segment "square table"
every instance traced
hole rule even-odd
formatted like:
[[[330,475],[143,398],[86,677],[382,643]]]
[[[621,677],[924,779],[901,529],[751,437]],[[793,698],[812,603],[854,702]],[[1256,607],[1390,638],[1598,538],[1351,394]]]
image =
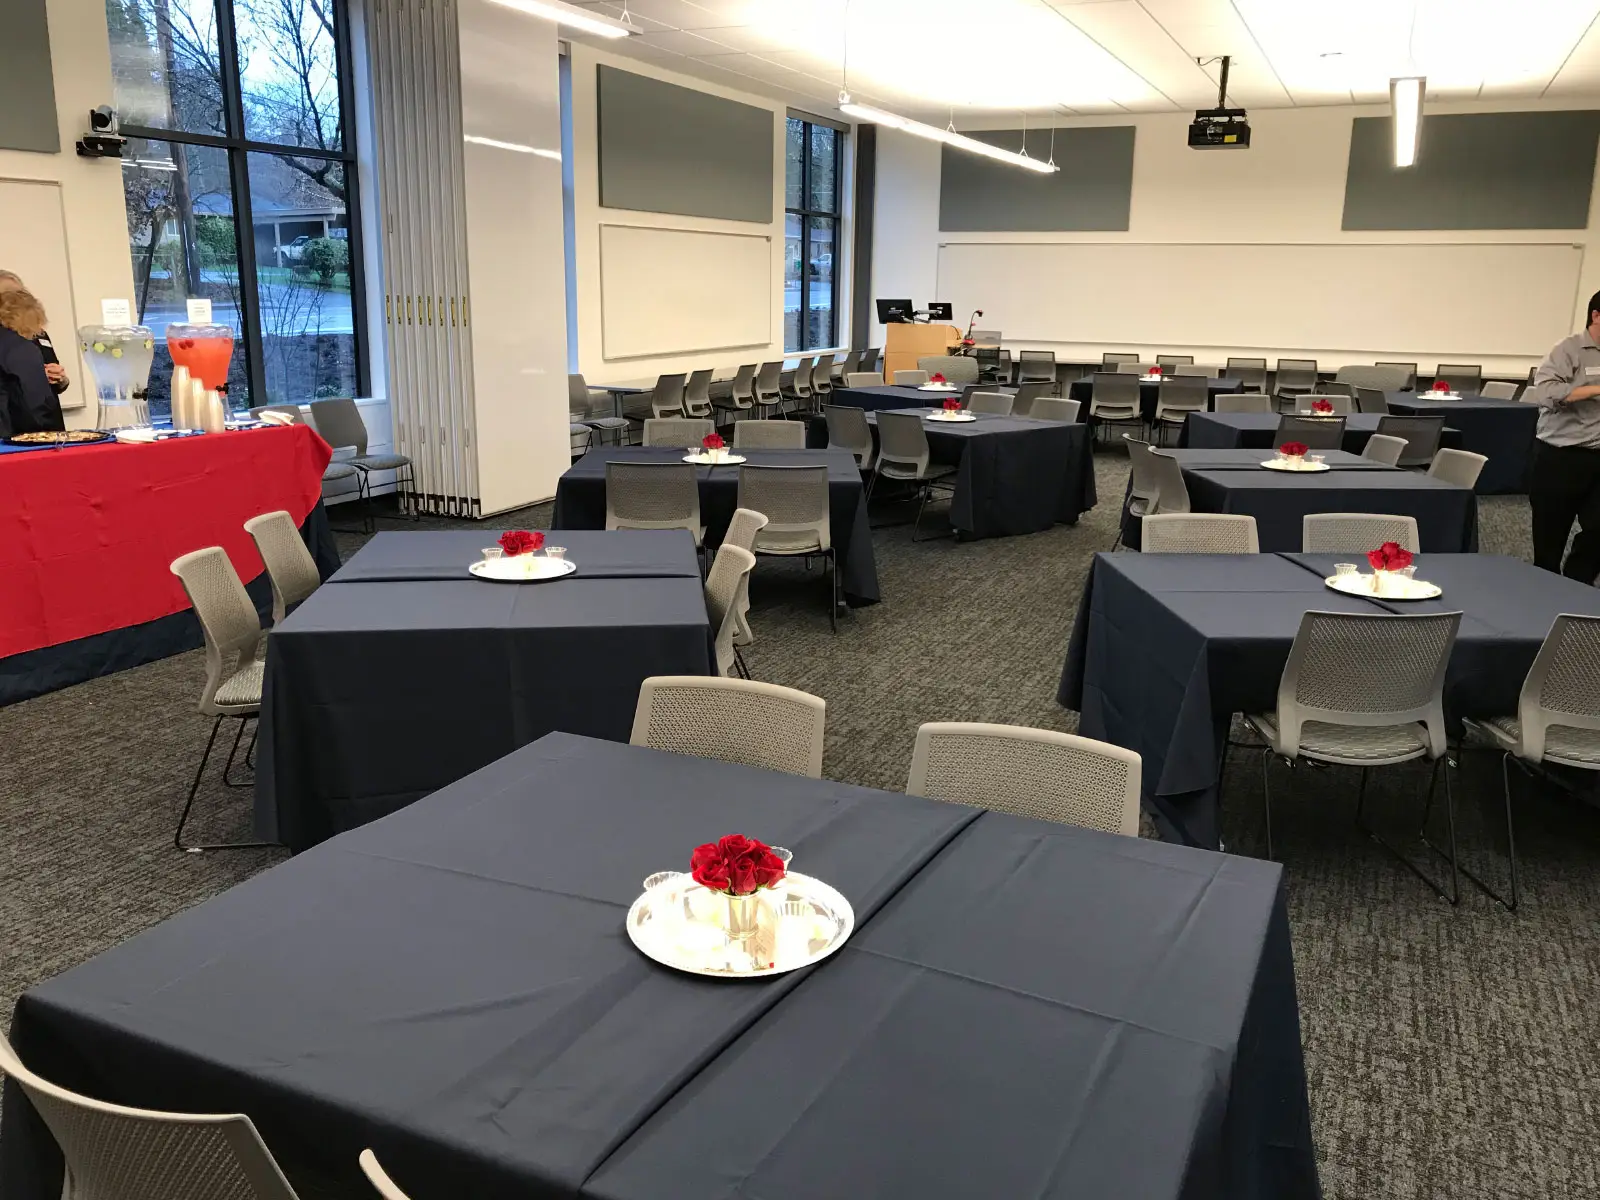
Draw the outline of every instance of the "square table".
[[[1088,425],[979,413],[972,422],[957,423],[923,420],[933,463],[958,466],[949,518],[959,535],[972,539],[1040,532],[1058,523],[1073,524],[1096,503],[1092,434]],[[925,402],[916,408],[869,411],[865,417],[876,441],[878,411],[906,412],[926,416],[931,410]],[[810,424],[812,440],[826,443],[828,434],[825,417],[813,417]]]
[[[885,385],[850,388],[836,386],[823,402],[828,405],[860,408],[868,412],[889,409],[937,406],[945,399],[959,398],[967,388],[976,386],[976,390],[1015,395],[1016,388],[1012,385],[986,383],[981,385],[963,384],[956,385],[953,391],[922,391],[917,386],[897,385]]]
[[[1154,422],[1161,383],[1138,377],[1140,381],[1140,404],[1141,416],[1146,423]],[[1206,377],[1207,401],[1209,406],[1218,394],[1243,391],[1242,381],[1233,377]],[[1089,419],[1089,410],[1093,395],[1093,376],[1070,383],[1068,395],[1080,401],[1085,419]]]
[[[1421,554],[1416,557],[1417,575],[1444,588],[1437,601],[1407,603],[1359,598],[1332,591],[1324,583],[1336,560],[1358,558],[1350,555],[1096,555],[1072,631],[1057,701],[1081,714],[1078,732],[1138,751],[1143,756],[1145,803],[1166,837],[1212,848],[1219,845],[1217,781],[1231,714],[1272,712],[1284,664],[1305,610],[1410,613],[1459,610],[1464,613],[1446,680],[1446,709],[1449,719],[1513,714],[1524,677],[1555,617],[1561,613],[1600,614],[1600,591],[1512,558],[1472,554]]]
[[[1094,1196],[1307,1200],[1317,1193],[1280,867],[833,783],[553,733],[407,809],[279,865],[24,994],[11,1029],[19,1055],[49,1080],[103,1099],[143,1107],[249,1114],[291,1179],[362,1194],[356,1155],[369,1146],[413,1195],[488,1199],[582,1197],[702,1200],[751,1175],[745,1195]],[[685,863],[692,846],[737,828],[792,848],[796,866],[836,886],[856,910],[856,935],[837,955],[809,969],[761,980],[714,983],[650,962],[626,940],[623,918],[647,873]],[[61,1188],[59,1152],[20,1090],[6,1082],[0,1184],[8,1200],[54,1200]]]
[[[623,741],[630,733],[640,683],[649,676],[714,673],[709,622],[695,549],[687,530],[558,534],[578,567],[577,574],[545,583],[502,583],[466,577],[464,566],[499,535],[496,531],[384,534],[350,560],[351,580],[322,586],[273,631],[268,641],[257,759],[255,812],[257,833],[298,850],[403,807],[554,729]]]
[[[1180,433],[1180,446],[1190,448],[1255,448],[1270,450],[1276,447],[1280,414],[1268,413],[1190,413]],[[1380,414],[1353,413],[1346,418],[1342,449],[1359,455],[1382,418]],[[1440,446],[1463,449],[1462,432],[1448,424],[1443,431]]]
[[[1532,454],[1539,409],[1535,404],[1470,395],[1456,400],[1432,400],[1411,392],[1387,392],[1389,411],[1397,415],[1444,416],[1449,427],[1460,431],[1459,448],[1485,455],[1487,459],[1474,490],[1481,494],[1526,492],[1528,465]]]
[[[878,602],[880,595],[860,471],[852,454],[843,450],[814,449],[794,450],[734,449],[752,465],[824,465],[828,467],[831,540],[837,554],[841,586],[847,602],[859,606]],[[681,463],[687,450],[675,447],[601,447],[590,450],[561,476],[557,486],[553,522],[555,530],[606,528],[606,465],[611,462]],[[737,506],[738,464],[697,467],[707,546],[718,546]]]

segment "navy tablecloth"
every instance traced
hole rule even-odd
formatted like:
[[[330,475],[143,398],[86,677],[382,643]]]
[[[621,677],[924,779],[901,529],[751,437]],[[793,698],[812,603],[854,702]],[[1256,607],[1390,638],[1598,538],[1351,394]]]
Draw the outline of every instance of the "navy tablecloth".
[[[959,397],[968,385],[958,385],[954,392],[925,392],[914,386],[889,385],[854,388],[835,387],[824,403],[845,407],[857,407],[869,411],[935,405],[948,398]],[[985,384],[977,390],[1013,394],[1017,391],[1014,385]]]
[[[1140,382],[1140,397],[1141,415],[1146,422],[1154,421],[1160,386],[1157,382]],[[1069,387],[1069,396],[1080,401],[1085,419],[1093,396],[1093,376],[1072,382]],[[1206,379],[1208,402],[1220,393],[1231,393],[1241,391],[1243,386],[1240,380],[1230,377],[1221,377]]]
[[[1442,599],[1413,605],[1365,600],[1334,592],[1322,582],[1342,555],[1241,555],[1233,556],[1100,554],[1092,566],[1070,639],[1058,701],[1081,714],[1079,732],[1136,750],[1143,756],[1145,804],[1166,837],[1208,847],[1219,845],[1216,785],[1230,714],[1271,712],[1288,652],[1304,611],[1391,612],[1464,611],[1446,685],[1446,714],[1452,719],[1514,714],[1521,683],[1556,615],[1566,612],[1600,615],[1600,591],[1507,557],[1426,553],[1417,557],[1417,575],[1443,587]]]
[[[1247,448],[1273,449],[1280,415],[1255,413],[1194,413],[1187,417],[1180,435],[1180,446],[1188,448]],[[1346,418],[1342,449],[1352,453],[1361,453],[1382,415],[1355,413]],[[1461,431],[1448,424],[1442,432],[1441,446],[1464,449]]]
[[[476,530],[379,532],[333,575],[330,582],[342,583],[421,580],[461,580],[471,563],[481,558],[481,548],[496,546],[503,528]],[[562,530],[545,532],[547,545],[566,547],[566,556],[584,578],[700,577],[692,538],[687,530],[651,531],[600,531]]]
[[[692,541],[684,531],[644,533],[661,541],[660,558],[678,558],[678,576],[603,576],[584,573],[542,584],[510,584],[464,579],[331,583],[315,592],[268,639],[256,778],[255,816],[258,835],[298,850],[399,809],[554,730],[624,741],[629,737],[640,683],[647,676],[712,673],[709,623]],[[573,547],[591,559],[594,549]]]
[[[1389,392],[1387,398],[1390,412],[1398,415],[1445,416],[1449,427],[1460,431],[1459,448],[1488,456],[1475,490],[1482,494],[1526,492],[1528,465],[1532,455],[1538,412],[1537,405],[1472,396],[1457,400],[1430,400],[1409,392]]]
[[[839,450],[768,450],[742,449],[737,452],[753,465],[827,465],[829,482],[831,541],[838,558],[843,594],[852,606],[877,603],[880,593],[860,473],[850,452]],[[558,483],[552,524],[556,530],[605,529],[607,462],[682,462],[685,452],[682,448],[654,447],[602,447],[591,450],[562,475]],[[738,464],[697,468],[707,546],[718,546],[737,506]]]
[[[915,1195],[938,1200],[1111,1195],[1203,1200],[1300,1200],[1317,1194],[1279,867],[979,812],[971,808],[553,734],[409,808],[278,866],[24,994],[10,1033],[23,1060],[52,1080],[106,1100],[145,1107],[249,1114],[293,1181],[362,1194],[356,1155],[369,1146],[412,1195],[500,1200],[587,1197],[693,1200],[724,1194],[776,1196]],[[685,864],[693,845],[736,829],[791,847],[796,867],[833,883],[853,904],[858,928],[842,952],[809,970],[743,983],[707,982],[653,964],[627,942],[623,918],[646,873]],[[8,1080],[0,1152],[0,1186],[8,1200],[53,1200],[60,1192],[60,1156],[26,1099]]]

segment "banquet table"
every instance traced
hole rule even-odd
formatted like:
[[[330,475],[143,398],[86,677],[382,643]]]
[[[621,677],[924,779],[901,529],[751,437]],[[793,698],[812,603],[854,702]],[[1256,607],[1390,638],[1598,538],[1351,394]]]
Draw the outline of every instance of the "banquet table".
[[[948,391],[924,391],[915,386],[887,385],[850,388],[836,386],[824,402],[835,406],[860,408],[869,412],[887,409],[935,406],[950,398],[959,398],[969,385],[961,384]],[[1015,395],[1016,388],[1012,385],[985,383],[976,390]]]
[[[1469,395],[1457,400],[1433,400],[1411,392],[1388,392],[1387,399],[1390,412],[1399,415],[1444,416],[1450,428],[1460,431],[1459,448],[1488,457],[1474,490],[1482,494],[1526,492],[1528,465],[1532,454],[1539,408],[1534,404]]]
[[[270,614],[270,592],[259,555],[242,523],[264,511],[288,510],[326,578],[338,565],[338,555],[321,502],[322,473],[332,452],[307,425],[207,433],[142,445],[105,443],[0,454],[0,483],[8,500],[0,508],[0,705],[197,647],[202,641],[198,622],[169,563],[184,553],[212,545],[223,547],[257,604]]]
[[[1600,615],[1600,591],[1514,559],[1490,555],[1425,553],[1416,557],[1417,576],[1443,588],[1441,599],[1422,602],[1378,601],[1336,593],[1324,584],[1336,560],[1358,558],[1350,555],[1096,555],[1072,630],[1057,701],[1081,714],[1078,732],[1138,751],[1144,760],[1145,805],[1167,838],[1209,847],[1219,845],[1217,781],[1230,714],[1271,712],[1292,641],[1305,611],[1424,613],[1461,610],[1464,614],[1445,682],[1448,719],[1514,714],[1522,681],[1556,615],[1569,613]]]
[[[248,1114],[293,1182],[362,1194],[356,1155],[368,1146],[413,1196],[689,1200],[718,1195],[822,1197],[912,1195],[934,1200],[1120,1195],[1191,1200],[1308,1200],[1318,1194],[1280,866],[916,798],[554,733],[407,809],[283,863],[22,995],[10,1033],[21,1058],[54,1082],[123,1105]],[[634,950],[622,927],[645,874],[686,862],[691,847],[736,828],[792,848],[796,867],[839,888],[857,917],[852,941],[817,966],[760,980],[715,983],[661,967]],[[8,1200],[55,1200],[61,1188],[59,1152],[23,1095],[8,1081],[0,1141],[0,1186]]]
[[[687,531],[564,531],[546,536],[565,545],[578,570],[569,577],[544,583],[510,584],[469,578],[465,568],[500,531],[381,533],[273,631],[268,643],[256,771],[255,818],[258,836],[300,851],[340,832],[393,812],[555,729],[627,741],[642,679],[657,675],[712,674],[711,635],[695,547]]]
[[[829,482],[831,542],[838,556],[843,594],[850,604],[859,606],[878,602],[880,595],[861,478],[853,456],[844,450],[772,450],[742,449],[734,451],[753,465],[827,465]],[[561,476],[557,486],[553,523],[555,530],[604,530],[606,519],[606,465],[610,462],[679,463],[686,450],[672,447],[611,447],[593,448]],[[738,464],[697,467],[707,546],[718,546],[737,506]]]
[[[1180,448],[1245,448],[1269,450],[1275,448],[1280,415],[1267,413],[1192,413],[1186,419],[1180,435]],[[1370,437],[1376,430],[1382,415],[1353,413],[1346,418],[1342,449],[1359,455]],[[1462,432],[1451,424],[1442,431],[1440,446],[1464,449]]]
[[[961,537],[973,538],[1015,535],[1042,531],[1058,523],[1073,524],[1096,503],[1092,434],[1089,425],[977,413],[973,422],[957,423],[923,420],[932,462],[958,466],[948,519]],[[825,417],[811,418],[811,437],[825,443],[828,435]],[[865,414],[876,440],[877,410]],[[895,411],[928,414],[926,399],[920,407]],[[874,498],[886,495],[890,480],[885,482]]]
[[[1147,423],[1154,421],[1160,386],[1159,382],[1140,380],[1140,400],[1141,416]],[[1214,402],[1215,395],[1243,391],[1243,384],[1238,378],[1224,377],[1206,378],[1208,404]],[[1092,377],[1073,381],[1069,386],[1069,396],[1081,402],[1086,420],[1093,395],[1094,382]]]

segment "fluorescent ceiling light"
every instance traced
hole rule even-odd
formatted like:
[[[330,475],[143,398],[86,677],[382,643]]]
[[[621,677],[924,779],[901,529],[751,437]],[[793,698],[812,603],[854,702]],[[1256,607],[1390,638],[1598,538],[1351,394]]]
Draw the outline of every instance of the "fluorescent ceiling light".
[[[1394,145],[1394,163],[1397,168],[1407,168],[1414,165],[1417,158],[1426,81],[1420,77],[1403,77],[1390,80]]]
[[[556,0],[494,0],[494,2],[525,13],[552,21],[569,28],[607,38],[625,38],[640,31],[630,24]]]
[[[541,148],[474,135],[464,135],[464,142],[512,152],[529,154],[557,161],[561,161],[561,153],[556,150]]]
[[[846,93],[840,96],[839,108],[842,113],[855,119],[887,127],[1039,173],[1053,173],[1060,170],[1055,164],[1030,157],[1024,153],[1013,152],[983,141],[962,135],[951,129],[942,129],[913,120],[870,106],[854,103]]]

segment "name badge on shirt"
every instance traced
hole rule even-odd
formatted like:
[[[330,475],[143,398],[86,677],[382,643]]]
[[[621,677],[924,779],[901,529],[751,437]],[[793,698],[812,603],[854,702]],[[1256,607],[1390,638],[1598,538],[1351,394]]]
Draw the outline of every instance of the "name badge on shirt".
[[[1600,375],[1600,366],[1589,366],[1584,368],[1584,374],[1588,376]]]

